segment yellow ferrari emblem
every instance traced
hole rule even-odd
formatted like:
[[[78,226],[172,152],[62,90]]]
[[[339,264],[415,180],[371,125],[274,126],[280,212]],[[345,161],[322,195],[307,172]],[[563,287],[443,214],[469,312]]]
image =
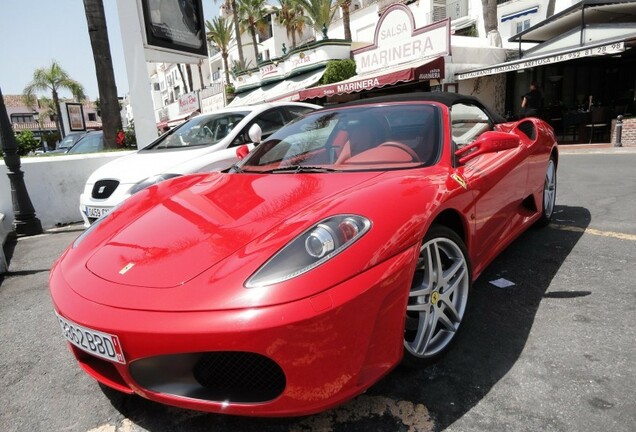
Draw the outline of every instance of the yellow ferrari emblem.
[[[439,300],[440,295],[439,294],[438,292],[433,292],[431,296],[431,303],[434,305],[436,305]]]
[[[456,181],[465,189],[467,189],[467,185],[465,181],[462,177],[455,173],[450,176]]]
[[[119,271],[120,276],[121,275],[123,275],[127,272],[133,267],[134,267],[135,263],[133,262],[131,262],[129,263]]]

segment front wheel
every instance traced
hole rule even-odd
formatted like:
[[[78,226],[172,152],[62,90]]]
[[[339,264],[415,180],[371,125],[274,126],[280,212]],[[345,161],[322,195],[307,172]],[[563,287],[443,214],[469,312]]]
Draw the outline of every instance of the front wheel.
[[[405,354],[403,360],[406,365],[417,366],[432,362],[444,353],[454,340],[465,313],[471,281],[469,260],[463,241],[456,233],[447,227],[433,225],[422,241],[417,265],[414,274],[407,304],[404,337]]]
[[[555,157],[551,155],[548,165],[544,182],[543,199],[543,205],[541,217],[537,222],[537,225],[542,226],[547,226],[551,221],[554,211],[556,199],[557,177]]]

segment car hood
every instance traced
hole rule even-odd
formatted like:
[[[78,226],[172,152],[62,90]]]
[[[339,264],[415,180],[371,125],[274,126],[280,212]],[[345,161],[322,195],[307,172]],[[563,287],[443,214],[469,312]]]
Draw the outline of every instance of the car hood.
[[[290,174],[257,175],[214,173],[175,194],[161,199],[142,212],[126,215],[131,221],[114,235],[100,244],[86,262],[86,267],[97,277],[124,286],[164,289],[181,286],[234,253],[255,239],[268,233],[300,211],[317,206],[319,202],[342,191],[353,188],[379,173],[343,173],[298,175]],[[72,287],[81,295],[98,302],[120,304],[117,296],[95,288],[93,284]]]
[[[179,170],[178,166],[189,161],[199,159],[210,153],[214,152],[225,147],[224,141],[213,146],[207,146],[198,148],[176,149],[157,150],[141,151],[116,159],[106,164],[99,168],[91,174],[87,182],[89,184],[93,184],[97,181],[103,179],[114,179],[123,184],[135,184],[149,177],[162,173],[167,173],[186,174]]]

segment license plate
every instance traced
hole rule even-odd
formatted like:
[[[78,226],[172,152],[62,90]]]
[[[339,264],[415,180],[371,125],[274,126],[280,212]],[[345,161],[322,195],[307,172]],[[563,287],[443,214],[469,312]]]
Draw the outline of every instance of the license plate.
[[[87,217],[92,218],[100,218],[110,212],[111,208],[107,207],[86,207],[86,213]]]
[[[87,328],[79,325],[60,316],[56,313],[57,318],[62,330],[64,337],[71,343],[80,349],[93,355],[104,359],[123,364],[126,364],[120,342],[117,336]]]

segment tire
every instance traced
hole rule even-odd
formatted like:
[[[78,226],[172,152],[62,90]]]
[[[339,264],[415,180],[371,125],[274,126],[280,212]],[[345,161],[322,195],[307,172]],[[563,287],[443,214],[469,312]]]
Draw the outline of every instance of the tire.
[[[554,211],[556,199],[557,185],[557,165],[554,156],[551,156],[546,171],[546,176],[544,181],[544,185],[542,201],[542,211],[540,219],[537,221],[537,225],[541,227],[547,226],[551,221]]]
[[[433,362],[446,352],[453,342],[465,314],[471,282],[471,270],[467,252],[462,239],[453,231],[445,226],[433,225],[423,239],[420,249],[420,254],[409,293],[409,298],[407,303],[404,336],[404,356],[403,363],[407,366],[419,367]]]

